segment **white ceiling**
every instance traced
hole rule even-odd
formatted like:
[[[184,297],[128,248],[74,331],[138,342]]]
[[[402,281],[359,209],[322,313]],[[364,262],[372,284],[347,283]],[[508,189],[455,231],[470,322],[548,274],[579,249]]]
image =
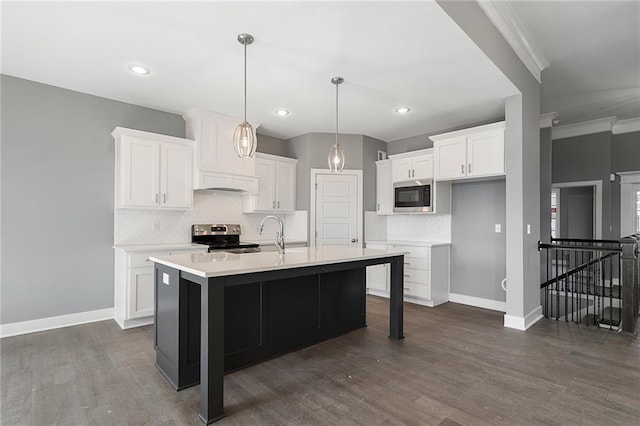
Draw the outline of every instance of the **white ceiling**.
[[[640,2],[636,0],[624,1],[525,1],[511,0],[510,5],[549,63],[549,67],[542,74],[542,112],[558,112],[561,125],[614,116],[621,120],[640,117]]]
[[[515,88],[435,2],[140,2],[2,2],[2,73],[178,114],[195,107],[238,117],[242,117],[242,46],[235,39],[240,32],[252,33],[256,40],[248,49],[248,120],[261,124],[260,133],[287,139],[308,132],[335,132],[335,87],[329,81],[334,75],[346,78],[340,89],[340,133],[364,134],[387,141],[498,119],[504,115],[504,98],[517,93]],[[559,112],[560,125],[613,116],[623,119],[640,117],[640,1],[509,1],[512,8],[551,66],[542,72],[542,113]],[[126,70],[131,62],[151,67],[151,76],[136,76]],[[412,113],[402,116],[392,111],[401,104],[412,107]],[[289,117],[276,117],[272,111],[282,107],[293,111]]]
[[[346,82],[340,86],[340,133],[364,134],[388,141],[503,117],[505,97],[518,93],[514,87],[434,1],[419,2],[194,2],[95,3],[91,2],[2,2],[2,73],[91,94],[176,113],[195,107],[238,117],[242,115],[242,89],[243,47],[235,39],[240,32],[252,33],[256,41],[248,47],[248,120],[262,124],[258,132],[286,139],[310,132],[335,132],[335,86],[330,83],[331,76],[343,76]],[[131,62],[148,66],[153,72],[148,76],[135,76],[126,70]],[[275,117],[273,110],[282,107],[292,110],[290,117]],[[414,110],[403,117],[392,111],[402,104]]]

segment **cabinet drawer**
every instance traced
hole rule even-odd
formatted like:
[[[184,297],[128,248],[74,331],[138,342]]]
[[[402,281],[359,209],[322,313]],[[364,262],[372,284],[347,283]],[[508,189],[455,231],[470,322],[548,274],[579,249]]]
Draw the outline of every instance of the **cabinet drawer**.
[[[405,268],[417,269],[426,270],[430,270],[430,262],[428,259],[411,257],[405,256],[404,261]]]
[[[426,299],[431,299],[430,292],[430,288],[428,285],[411,282],[406,282],[405,280],[404,287],[404,295],[409,296]]]
[[[138,267],[153,266],[153,262],[147,259],[151,256],[158,256],[171,254],[168,250],[163,252],[145,252],[135,253],[129,254],[129,267]]]
[[[405,256],[410,257],[415,257],[427,259],[430,259],[430,247],[419,247],[413,246],[397,245],[393,244],[389,246],[392,250],[396,250],[408,252]]]
[[[410,282],[428,285],[429,283],[429,271],[425,270],[416,269],[410,268],[404,268],[404,282]]]

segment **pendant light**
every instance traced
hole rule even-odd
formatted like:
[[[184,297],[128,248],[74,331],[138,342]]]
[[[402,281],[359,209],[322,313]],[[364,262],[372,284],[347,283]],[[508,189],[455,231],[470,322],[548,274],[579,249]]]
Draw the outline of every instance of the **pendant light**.
[[[331,172],[342,172],[344,168],[345,162],[345,156],[343,148],[339,145],[338,140],[338,86],[345,81],[342,77],[334,77],[330,80],[336,87],[336,139],[335,143],[331,148],[329,152],[328,158],[328,162],[329,168]]]
[[[247,45],[252,44],[254,40],[253,36],[243,33],[238,35],[237,39],[244,47],[244,121],[238,125],[234,133],[233,139],[235,151],[240,158],[249,158],[253,156],[256,150],[257,144],[255,138],[254,130],[249,122],[247,122],[246,113],[247,98],[246,94],[247,78],[247,53],[246,55]]]

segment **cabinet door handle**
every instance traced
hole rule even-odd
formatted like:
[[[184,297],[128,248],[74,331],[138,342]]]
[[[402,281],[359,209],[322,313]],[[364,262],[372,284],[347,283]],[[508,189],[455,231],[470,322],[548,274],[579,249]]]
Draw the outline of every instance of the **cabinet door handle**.
[[[470,172],[471,174],[471,163],[468,164],[468,170],[467,168],[469,174]]]
[[[409,291],[410,289],[411,288],[404,287],[403,290]]]
[[[159,201],[159,195],[157,192],[155,195],[155,203],[157,204]]]
[[[411,175],[411,171],[412,170],[408,169],[408,176],[410,179]]]
[[[272,203],[272,208],[276,209],[275,208],[276,206],[276,202],[274,200]]]
[[[377,205],[377,209],[379,212],[380,208],[380,203],[378,203]]]
[[[404,277],[410,277],[410,275],[408,274],[404,274]]]
[[[167,193],[163,194],[163,203],[167,204],[166,203],[166,198],[167,198],[166,194]]]
[[[412,177],[415,177],[415,169],[412,169]]]
[[[464,164],[462,164],[461,167],[461,173],[464,174]]]
[[[277,203],[277,207],[279,210],[280,206],[280,201],[278,201]]]

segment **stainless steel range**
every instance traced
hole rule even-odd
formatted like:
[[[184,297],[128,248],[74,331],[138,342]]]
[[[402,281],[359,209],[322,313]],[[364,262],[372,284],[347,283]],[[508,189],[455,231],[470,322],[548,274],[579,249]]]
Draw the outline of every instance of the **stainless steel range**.
[[[261,251],[259,244],[253,243],[240,242],[241,228],[240,224],[194,224],[192,227],[192,243],[207,245],[209,252],[216,251],[224,251],[234,253],[249,253]]]

